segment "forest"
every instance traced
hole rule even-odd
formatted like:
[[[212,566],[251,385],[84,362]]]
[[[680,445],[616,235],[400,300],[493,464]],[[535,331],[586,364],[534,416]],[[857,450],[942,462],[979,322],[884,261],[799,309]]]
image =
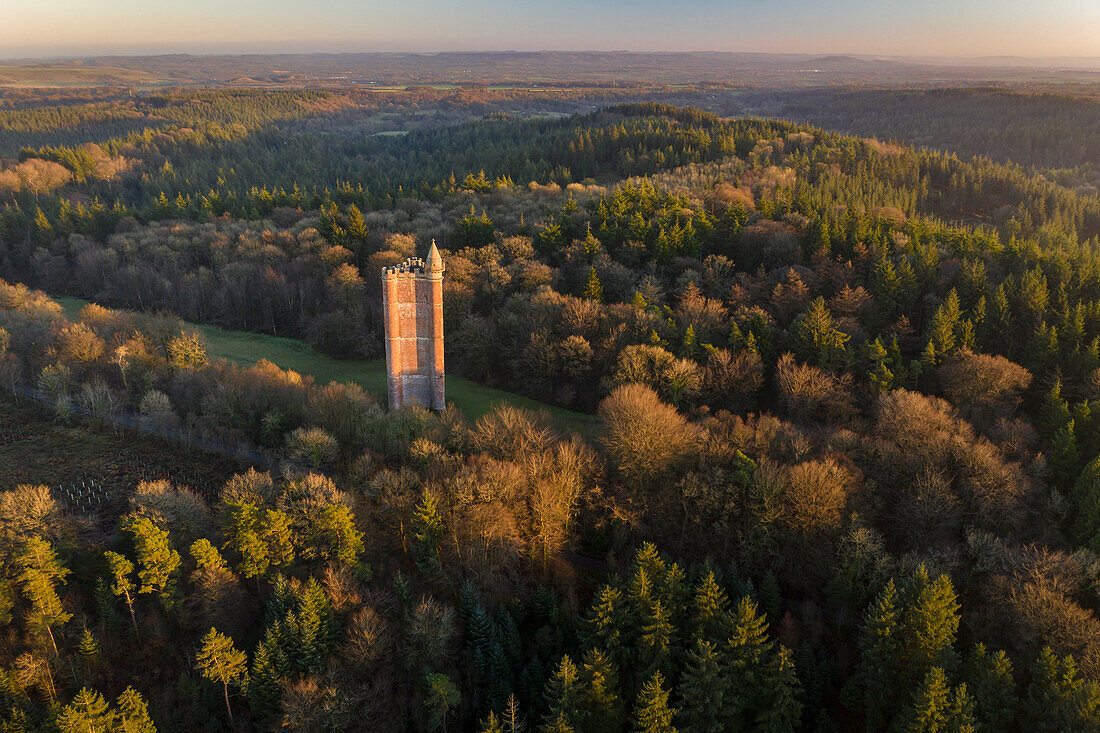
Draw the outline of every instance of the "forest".
[[[870,98],[818,92],[814,124],[716,113],[585,88],[562,99],[544,92],[424,90],[363,99],[343,91],[172,90],[154,95],[26,99],[0,112],[0,397],[65,429],[200,442],[238,463],[212,484],[191,485],[184,476],[141,479],[95,508],[40,482],[0,487],[0,728],[5,731],[301,730],[536,731],[1100,731],[1100,197],[1085,172],[1094,158],[1095,101],[1059,96],[1045,125],[1085,124],[1076,148],[1048,140],[1027,123],[1029,102],[985,90],[943,93],[927,104],[908,91],[889,92],[897,107],[845,134]],[[382,398],[353,384],[324,383],[263,361],[249,368],[210,358],[190,322],[296,338],[337,357],[377,358],[383,353],[378,271],[424,251],[434,239],[443,253],[447,369],[487,385],[595,416],[595,430],[581,435],[504,401],[485,416],[384,409]],[[983,148],[980,133],[963,138],[953,119],[997,120],[999,107],[1024,110]],[[917,141],[900,111],[902,106],[945,121]],[[79,313],[65,313],[54,296],[90,300]],[[34,449],[13,436],[0,461]]]

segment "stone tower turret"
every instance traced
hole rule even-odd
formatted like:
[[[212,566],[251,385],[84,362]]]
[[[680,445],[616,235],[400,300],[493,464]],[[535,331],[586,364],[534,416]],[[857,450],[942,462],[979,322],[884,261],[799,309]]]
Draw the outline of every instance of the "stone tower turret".
[[[414,257],[397,266],[383,268],[382,283],[386,346],[389,409],[397,409],[408,404],[438,411],[445,409],[445,389],[442,284],[444,268],[442,259],[433,239],[427,261]]]

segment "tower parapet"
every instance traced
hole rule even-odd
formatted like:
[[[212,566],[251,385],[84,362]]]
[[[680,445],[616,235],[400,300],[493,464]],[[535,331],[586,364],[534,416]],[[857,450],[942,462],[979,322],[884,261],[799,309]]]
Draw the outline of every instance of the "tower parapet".
[[[413,405],[439,411],[445,409],[445,387],[442,292],[443,262],[433,239],[427,260],[413,257],[398,265],[382,268],[383,307],[386,339],[387,389],[390,409]]]

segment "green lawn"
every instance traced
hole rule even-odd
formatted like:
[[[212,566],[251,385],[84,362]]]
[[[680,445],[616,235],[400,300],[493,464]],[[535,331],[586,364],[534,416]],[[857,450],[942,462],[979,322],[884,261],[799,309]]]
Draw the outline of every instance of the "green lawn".
[[[368,361],[336,359],[319,353],[302,341],[246,332],[232,331],[196,324],[187,324],[202,335],[206,343],[208,359],[224,359],[249,366],[264,358],[283,368],[312,376],[318,383],[339,382],[353,382],[384,398],[386,390],[385,360]],[[552,406],[521,396],[488,387],[454,375],[448,375],[446,379],[447,399],[473,420],[486,413],[497,403],[506,402],[517,407],[547,411],[561,428],[589,435],[593,433],[596,422],[594,417]],[[75,318],[87,301],[75,298],[54,298],[64,309],[69,318]]]

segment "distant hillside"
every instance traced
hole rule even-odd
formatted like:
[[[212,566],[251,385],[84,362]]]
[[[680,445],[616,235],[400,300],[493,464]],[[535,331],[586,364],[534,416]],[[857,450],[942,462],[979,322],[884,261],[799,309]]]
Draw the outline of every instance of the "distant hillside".
[[[1099,80],[1088,64],[1034,64],[1035,69],[1015,58],[999,65],[993,60],[947,60],[868,57],[841,55],[781,54],[709,52],[687,53],[580,52],[526,52],[385,53],[192,56],[184,54],[152,56],[110,56],[51,63],[14,63],[0,69],[21,84],[49,86],[112,84],[157,85],[161,84],[275,86],[422,85],[453,84],[566,84],[649,83],[679,84],[706,83],[800,86],[828,84],[967,84],[997,82],[1055,82]],[[1063,68],[1087,71],[1056,71]]]

